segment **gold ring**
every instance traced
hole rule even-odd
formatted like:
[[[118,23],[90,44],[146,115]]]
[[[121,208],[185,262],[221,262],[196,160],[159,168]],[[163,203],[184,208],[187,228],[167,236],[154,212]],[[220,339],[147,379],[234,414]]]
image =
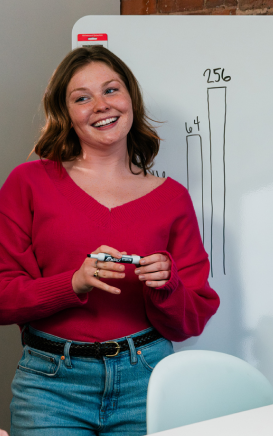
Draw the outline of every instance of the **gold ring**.
[[[97,269],[94,274],[94,277],[99,278],[99,271],[101,270]]]

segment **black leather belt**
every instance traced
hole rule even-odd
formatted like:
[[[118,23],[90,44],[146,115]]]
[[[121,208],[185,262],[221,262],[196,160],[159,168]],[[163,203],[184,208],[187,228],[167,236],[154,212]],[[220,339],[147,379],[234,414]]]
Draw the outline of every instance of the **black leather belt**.
[[[100,342],[80,344],[72,342],[69,352],[71,357],[91,357],[99,359],[103,357],[115,357],[121,352],[129,350],[128,340],[116,341],[108,341],[101,344]],[[64,351],[65,342],[56,342],[31,333],[27,327],[24,331],[22,340],[23,344],[36,349],[54,354],[63,355]],[[160,333],[155,330],[153,330],[138,336],[132,338],[136,348],[152,342],[162,337]]]

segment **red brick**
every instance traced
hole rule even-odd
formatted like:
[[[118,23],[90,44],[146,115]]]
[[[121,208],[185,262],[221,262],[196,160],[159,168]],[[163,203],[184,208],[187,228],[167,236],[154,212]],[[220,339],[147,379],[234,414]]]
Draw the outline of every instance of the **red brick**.
[[[156,0],[121,0],[121,15],[143,15],[156,14],[157,10],[156,5]]]
[[[238,0],[206,0],[205,7],[206,8],[216,8],[220,6],[225,7],[237,7],[238,3]]]
[[[236,15],[237,9],[235,8],[217,8],[213,9],[207,8],[206,9],[195,11],[187,11],[181,14],[184,15]]]
[[[265,8],[261,9],[254,9],[243,11],[237,9],[237,15],[268,15],[272,15],[273,11],[273,9],[270,9]]]
[[[225,2],[225,0],[207,0],[205,4],[205,8],[213,8],[221,6],[224,6]]]
[[[204,0],[176,0],[177,8],[177,12],[182,12],[188,10],[194,10],[203,9],[204,5]]]
[[[228,7],[233,7],[231,6],[237,7],[238,5],[238,0],[225,0],[225,6]]]
[[[176,0],[158,0],[157,3],[157,11],[162,14],[167,13],[173,13],[177,12]]]
[[[207,15],[211,13],[209,12],[208,14],[208,10],[199,10],[195,11],[186,11],[182,13],[179,14],[181,15]]]
[[[220,8],[218,9],[219,8],[212,10],[211,15],[236,15],[236,8],[226,8],[224,9]]]
[[[273,6],[273,0],[239,0],[239,7],[241,10],[254,9],[272,8]]]

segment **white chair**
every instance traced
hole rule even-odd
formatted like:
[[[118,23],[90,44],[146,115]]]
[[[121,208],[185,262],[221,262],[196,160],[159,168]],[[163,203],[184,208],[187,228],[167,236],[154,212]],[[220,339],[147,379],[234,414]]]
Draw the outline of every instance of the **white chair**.
[[[179,352],[169,356],[160,361],[153,371],[148,385],[147,406],[147,434],[158,432],[182,426],[267,405],[273,404],[273,388],[269,381],[256,369],[246,362],[233,356],[218,352],[193,350]]]

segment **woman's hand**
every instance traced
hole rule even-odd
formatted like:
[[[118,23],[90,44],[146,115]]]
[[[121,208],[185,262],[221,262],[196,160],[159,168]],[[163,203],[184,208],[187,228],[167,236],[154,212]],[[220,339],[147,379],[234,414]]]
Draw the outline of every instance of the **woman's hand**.
[[[168,256],[160,253],[158,253],[145,257],[140,260],[140,265],[135,271],[141,281],[145,281],[147,286],[152,287],[159,287],[165,285],[169,279],[171,274],[171,262]]]
[[[121,290],[100,281],[100,278],[113,279],[121,279],[125,277],[125,266],[119,263],[111,262],[104,262],[93,259],[87,257],[84,261],[79,270],[75,272],[72,278],[72,288],[76,294],[81,294],[89,292],[95,287],[97,288],[113,294],[120,294]],[[114,248],[102,245],[95,251],[92,253],[97,254],[101,252],[109,254],[116,258],[121,258],[122,254],[128,254],[125,252],[120,252]],[[97,276],[93,275],[97,272]]]

